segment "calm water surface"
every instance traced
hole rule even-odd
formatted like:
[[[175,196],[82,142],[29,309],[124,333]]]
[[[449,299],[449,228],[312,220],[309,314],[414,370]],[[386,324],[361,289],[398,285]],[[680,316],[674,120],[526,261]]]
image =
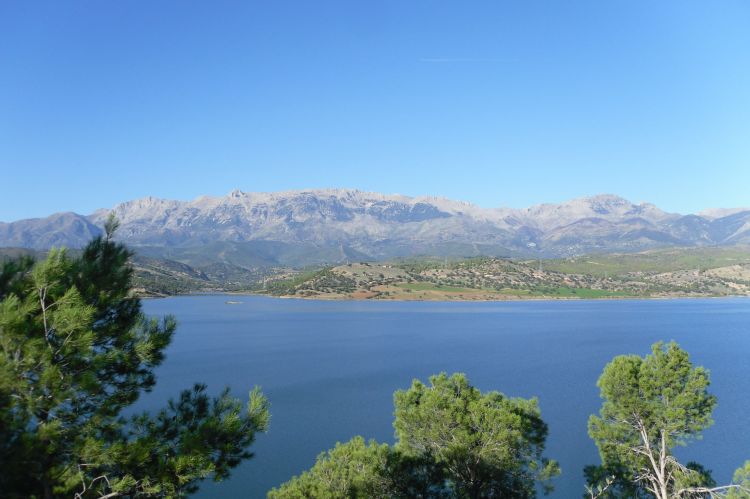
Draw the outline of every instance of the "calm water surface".
[[[628,353],[647,354],[653,341],[675,339],[690,353],[694,362],[711,370],[713,391],[718,397],[714,426],[705,432],[704,439],[679,452],[682,459],[696,459],[712,470],[719,482],[726,482],[750,454],[750,299],[574,301],[479,303],[324,302],[251,297],[197,296],[145,301],[144,308],[148,315],[174,314],[180,324],[164,364],[159,368],[157,388],[139,401],[139,409],[154,409],[194,382],[206,382],[213,393],[228,385],[242,399],[254,385],[260,385],[271,401],[271,428],[253,447],[256,457],[235,470],[231,479],[217,485],[205,483],[200,497],[264,497],[266,491],[312,465],[318,453],[357,434],[392,443],[392,393],[408,386],[414,377],[424,379],[439,371],[464,372],[481,390],[497,390],[512,396],[539,397],[543,418],[550,424],[546,455],[559,461],[563,470],[552,497],[581,498],[583,465],[597,463],[597,451],[586,430],[588,416],[599,409],[600,401],[595,383],[605,364],[615,355]],[[228,305],[226,300],[238,300],[242,304]]]

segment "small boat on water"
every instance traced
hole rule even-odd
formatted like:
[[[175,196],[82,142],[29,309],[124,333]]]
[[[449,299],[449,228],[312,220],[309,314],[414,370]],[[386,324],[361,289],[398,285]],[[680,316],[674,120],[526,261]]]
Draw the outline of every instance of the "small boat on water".
[[[237,301],[229,300],[225,302],[225,303],[229,305],[235,305],[244,303],[241,301]]]

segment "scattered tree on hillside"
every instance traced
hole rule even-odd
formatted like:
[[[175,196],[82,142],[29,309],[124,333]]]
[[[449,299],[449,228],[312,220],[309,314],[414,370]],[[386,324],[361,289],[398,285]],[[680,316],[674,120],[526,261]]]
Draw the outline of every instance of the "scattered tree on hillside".
[[[3,497],[45,498],[60,497],[179,497],[196,490],[198,481],[208,477],[223,479],[241,460],[251,457],[247,449],[258,431],[265,430],[268,420],[267,400],[255,389],[246,407],[226,392],[210,399],[203,384],[186,391],[155,415],[141,414],[126,420],[120,413],[155,384],[154,368],[160,364],[175,329],[174,319],[147,319],[141,312],[140,301],[130,293],[132,270],[128,263],[130,252],[111,238],[118,224],[110,217],[105,236],[92,240],[79,258],[72,258],[63,250],[52,250],[44,261],[35,264],[28,259],[4,264],[0,273],[0,471],[0,487]]]

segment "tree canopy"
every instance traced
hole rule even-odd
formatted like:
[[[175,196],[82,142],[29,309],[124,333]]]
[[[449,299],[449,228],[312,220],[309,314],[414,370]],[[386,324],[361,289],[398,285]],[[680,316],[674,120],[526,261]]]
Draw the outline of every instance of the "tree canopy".
[[[735,487],[730,488],[727,493],[727,499],[750,499],[750,460],[747,460],[741,468],[737,469],[733,477],[733,484]]]
[[[605,368],[598,382],[603,402],[599,415],[592,415],[589,421],[589,434],[596,442],[602,462],[601,466],[587,467],[586,474],[590,483],[600,482],[607,476],[615,480],[607,493],[611,496],[672,498],[685,496],[701,488],[712,488],[715,484],[707,471],[697,463],[680,464],[673,455],[674,446],[682,446],[699,437],[702,431],[712,424],[711,414],[717,399],[708,392],[709,372],[702,367],[693,367],[689,355],[674,342],[666,344],[660,342],[652,345],[652,353],[644,358],[634,355],[625,355],[614,358]]]
[[[208,477],[223,479],[241,460],[251,457],[248,448],[258,431],[264,431],[268,422],[268,403],[258,390],[252,392],[246,405],[229,396],[228,390],[212,399],[202,384],[187,390],[155,415],[139,414],[126,419],[120,414],[155,384],[154,370],[164,359],[164,352],[175,331],[175,320],[169,316],[161,320],[146,318],[141,311],[140,300],[130,292],[132,273],[129,250],[111,239],[117,223],[109,219],[106,235],[92,240],[78,257],[73,257],[65,250],[51,250],[45,260],[35,263],[29,258],[4,263],[0,272],[0,470],[0,489],[5,497],[115,497],[125,495],[182,496],[197,489],[198,481]]]
[[[346,443],[337,443],[334,448],[319,455],[314,466],[280,488],[269,492],[268,497],[273,499],[280,498],[347,497],[355,498],[388,497],[388,486],[385,472],[391,451],[387,444],[378,444],[373,441],[367,443],[359,436]]]
[[[542,457],[548,428],[541,418],[536,400],[508,398],[498,392],[482,393],[470,384],[464,374],[454,374],[449,377],[445,373],[431,377],[429,386],[415,379],[409,389],[394,394],[396,442],[392,447],[374,442],[366,444],[361,436],[320,455],[313,468],[269,493],[269,497],[439,497],[472,498],[487,497],[528,498],[535,497],[538,486],[551,491],[549,480],[560,472],[557,464]]]

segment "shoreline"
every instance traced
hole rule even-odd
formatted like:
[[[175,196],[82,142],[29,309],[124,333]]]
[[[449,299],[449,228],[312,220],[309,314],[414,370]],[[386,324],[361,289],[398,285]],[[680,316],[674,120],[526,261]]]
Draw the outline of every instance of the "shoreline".
[[[535,302],[544,301],[548,302],[565,301],[626,301],[643,300],[654,301],[704,299],[717,299],[750,298],[750,295],[711,295],[689,296],[672,295],[658,296],[620,296],[598,297],[553,297],[549,296],[531,297],[517,297],[502,299],[425,299],[377,298],[336,297],[314,296],[275,295],[260,293],[236,291],[207,291],[158,296],[140,296],[141,300],[201,296],[238,296],[271,298],[283,300],[297,300],[331,302],[391,302],[406,303],[410,302],[433,303],[495,303],[518,302]]]

